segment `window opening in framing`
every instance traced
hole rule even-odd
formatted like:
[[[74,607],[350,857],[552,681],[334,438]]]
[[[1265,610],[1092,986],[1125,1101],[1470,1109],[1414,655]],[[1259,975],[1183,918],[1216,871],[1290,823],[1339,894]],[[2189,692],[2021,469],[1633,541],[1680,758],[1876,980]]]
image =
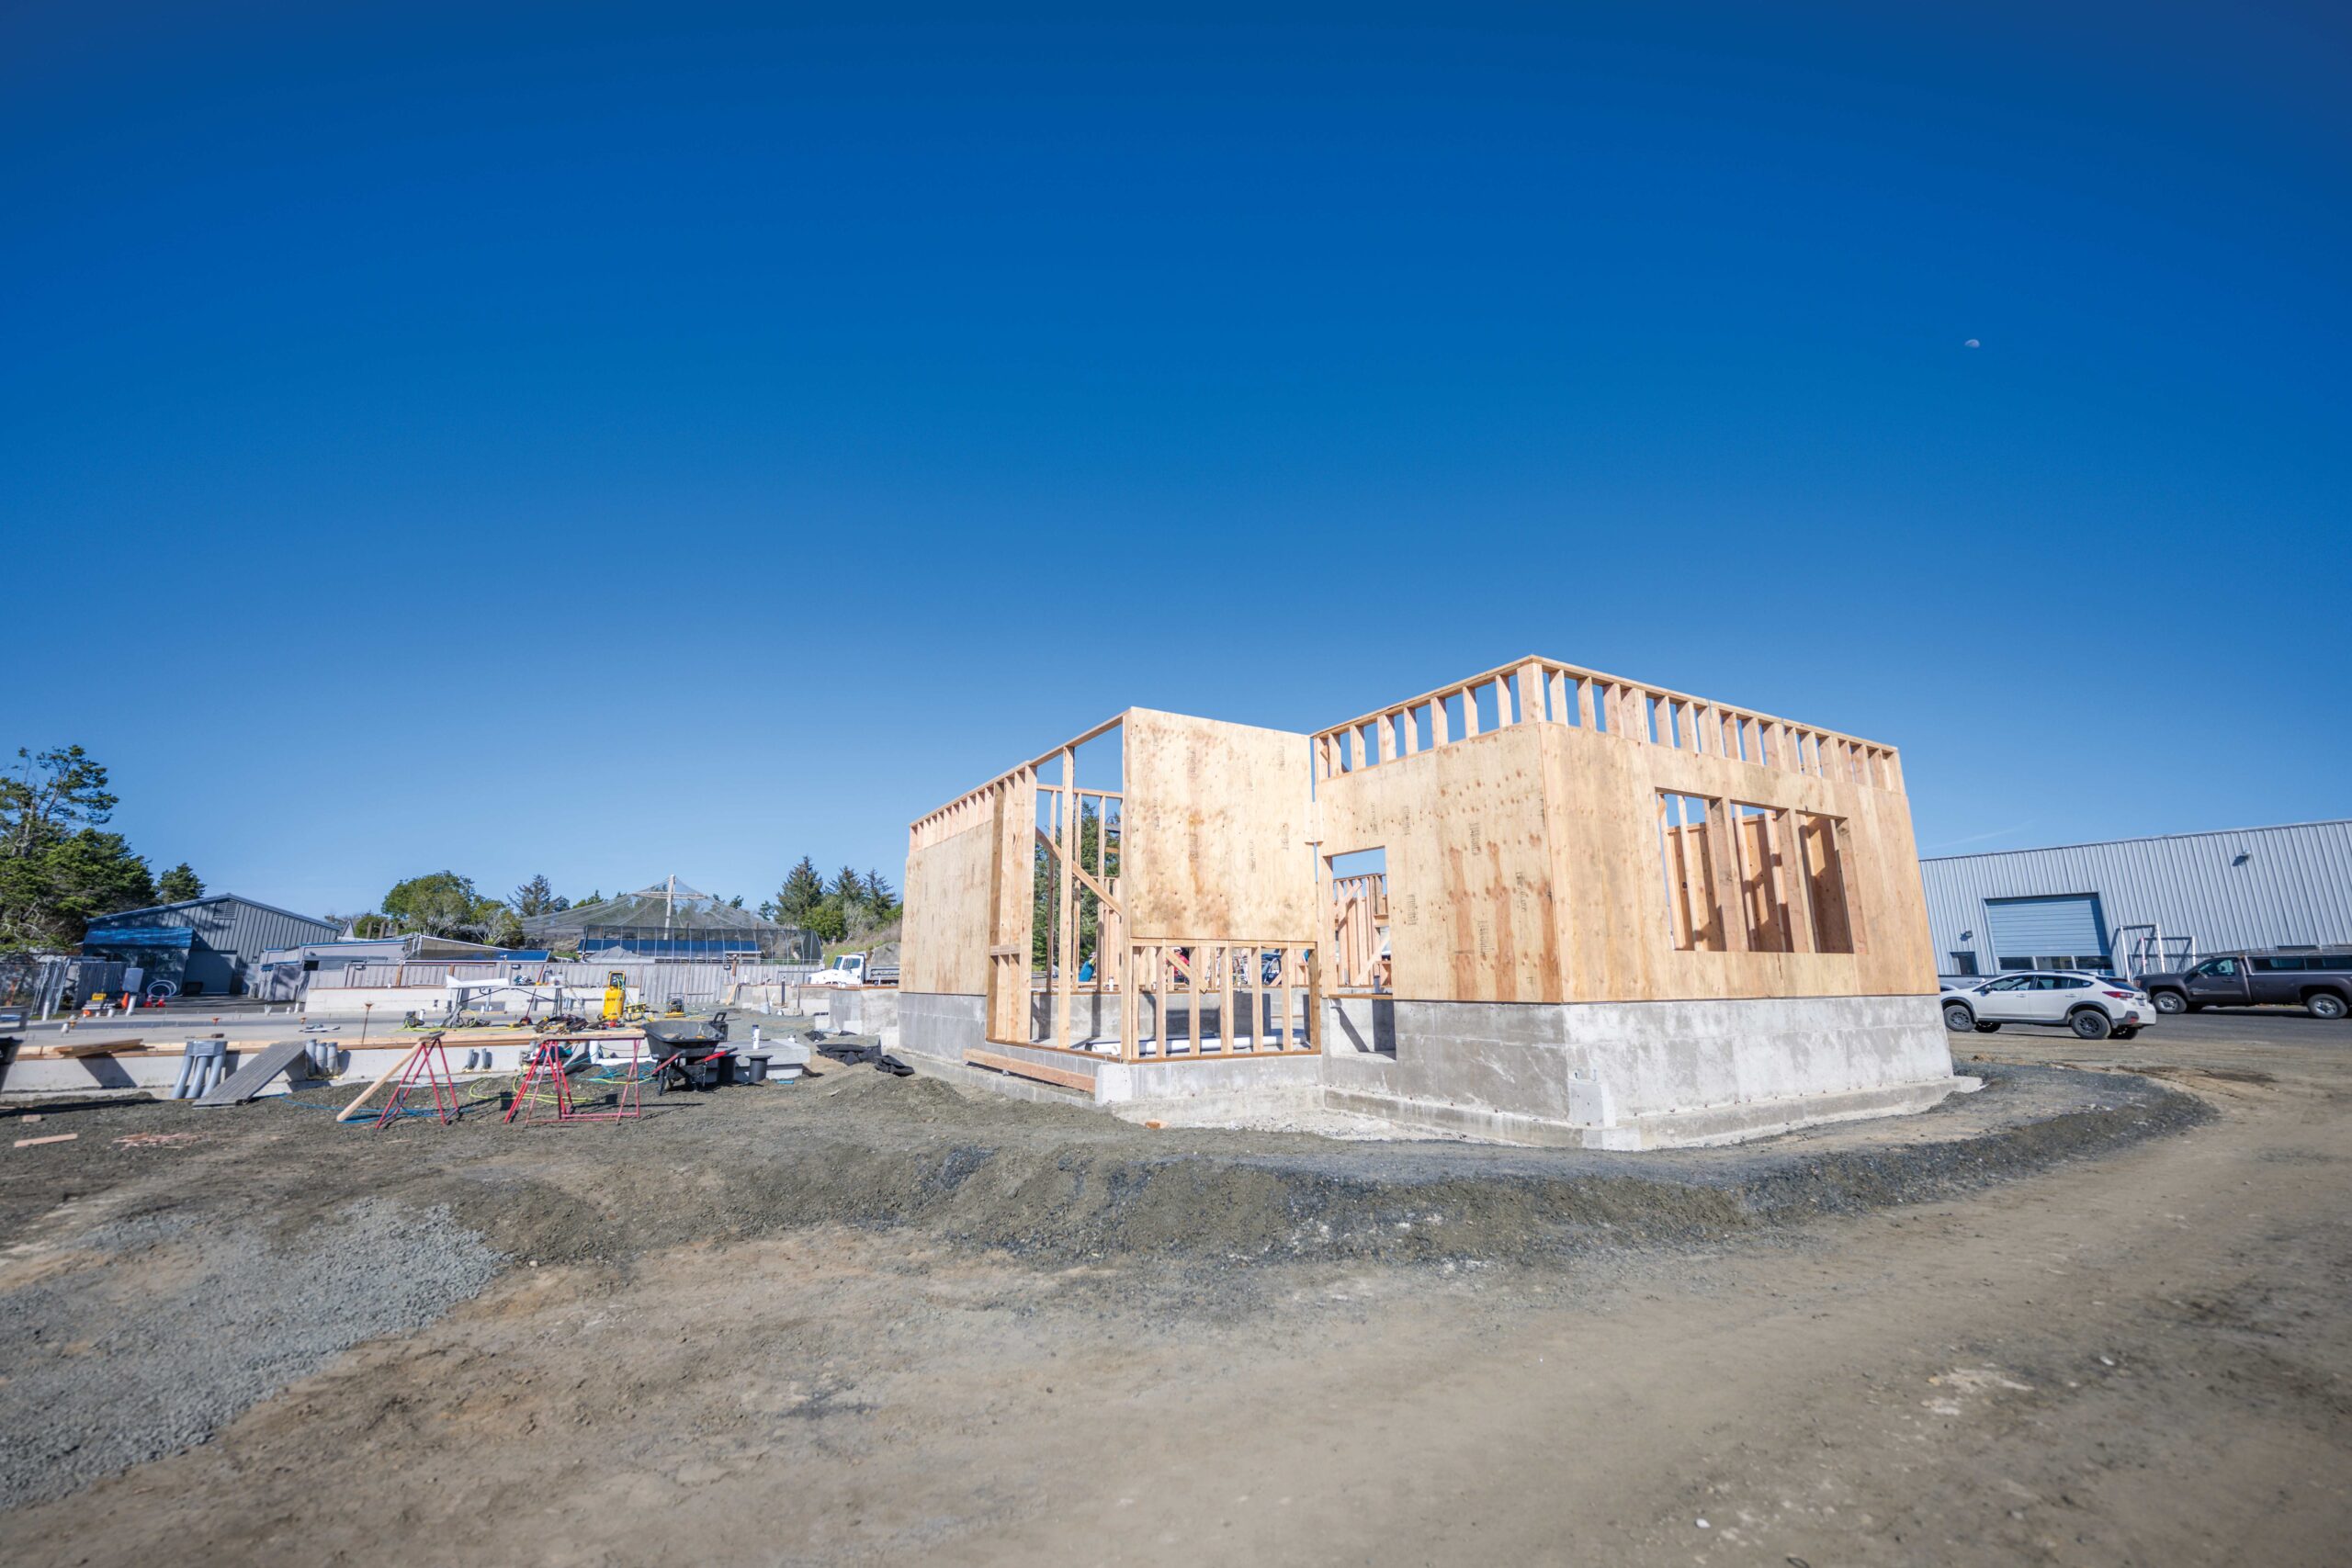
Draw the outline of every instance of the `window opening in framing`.
[[[1732,802],[1729,808],[1739,873],[1739,908],[1746,923],[1749,952],[1794,952],[1787,870],[1782,852],[1781,836],[1786,814],[1778,808]]]
[[[1332,984],[1335,990],[1385,994],[1392,990],[1393,972],[1390,940],[1389,900],[1385,846],[1325,858],[1330,892],[1329,926]]]
[[[1710,832],[1708,802],[1702,798],[1672,792],[1661,792],[1658,829],[1670,934],[1675,946],[1682,951],[1724,951]]]
[[[1840,819],[1807,813],[1798,816],[1799,846],[1807,901],[1810,907],[1815,950],[1822,953],[1850,953],[1857,951],[1843,867],[1847,858],[1844,846],[1850,834],[1847,824]]]

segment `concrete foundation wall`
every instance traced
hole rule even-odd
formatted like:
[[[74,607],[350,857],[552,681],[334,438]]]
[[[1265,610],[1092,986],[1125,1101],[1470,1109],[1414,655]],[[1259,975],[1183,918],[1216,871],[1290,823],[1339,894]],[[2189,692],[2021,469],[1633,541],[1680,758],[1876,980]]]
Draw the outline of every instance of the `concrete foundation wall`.
[[[1385,1104],[1408,1121],[1525,1141],[1573,1140],[1600,1146],[1651,1146],[1784,1128],[1838,1114],[1881,1112],[1831,1108],[1843,1096],[1886,1110],[1914,1109],[1957,1087],[1934,997],[1830,997],[1619,1003],[1509,1004],[1424,1002],[1350,998],[1329,1001],[1325,1039],[1326,1083],[1350,1110]],[[1614,1130],[1623,1137],[1584,1136]]]
[[[1134,1115],[1182,1100],[1246,1114],[1282,1103],[1316,1102],[1386,1117],[1401,1124],[1512,1142],[1632,1149],[1730,1141],[1825,1121],[1917,1111],[1975,1080],[1955,1077],[1935,998],[1837,998],[1624,1003],[1444,1003],[1346,998],[1328,1001],[1323,1055],[1135,1064],[1091,1062],[1096,1100]],[[961,1068],[967,1048],[1022,1052],[985,1042],[982,998],[901,992],[901,1043],[906,1051]],[[1038,1056],[1065,1066],[1086,1058]]]

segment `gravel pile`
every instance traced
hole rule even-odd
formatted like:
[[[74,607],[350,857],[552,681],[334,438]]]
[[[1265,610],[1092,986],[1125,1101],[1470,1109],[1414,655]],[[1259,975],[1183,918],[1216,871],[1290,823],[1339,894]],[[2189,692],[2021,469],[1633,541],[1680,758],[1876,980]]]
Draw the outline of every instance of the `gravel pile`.
[[[236,1226],[170,1213],[98,1226],[75,1241],[95,1258],[0,1295],[0,1509],[60,1496],[101,1477],[202,1442],[236,1416],[365,1338],[415,1328],[483,1290],[496,1272],[498,1256],[443,1209],[419,1211],[362,1198],[281,1244],[266,1238],[265,1219]]]

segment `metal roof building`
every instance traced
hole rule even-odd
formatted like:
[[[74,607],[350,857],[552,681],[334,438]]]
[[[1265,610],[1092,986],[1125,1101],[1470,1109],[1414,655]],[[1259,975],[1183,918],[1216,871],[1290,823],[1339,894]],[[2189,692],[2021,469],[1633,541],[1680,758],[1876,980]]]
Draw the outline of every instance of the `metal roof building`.
[[[2115,966],[2134,974],[2173,966],[2193,953],[2263,948],[2307,948],[2352,942],[2352,820],[2328,821],[1927,859],[1920,863],[1939,966],[1945,975],[1992,974],[2003,969]]]
[[[820,943],[800,928],[768,920],[672,879],[615,898],[524,919],[522,926],[532,942],[553,949],[577,952],[582,957],[701,959],[752,958],[787,962],[814,961]]]
[[[137,964],[142,971],[141,989],[164,980],[183,995],[239,995],[251,987],[265,951],[334,939],[343,934],[340,923],[291,912],[225,893],[180,902],[108,914],[91,920],[82,943],[83,954]]]

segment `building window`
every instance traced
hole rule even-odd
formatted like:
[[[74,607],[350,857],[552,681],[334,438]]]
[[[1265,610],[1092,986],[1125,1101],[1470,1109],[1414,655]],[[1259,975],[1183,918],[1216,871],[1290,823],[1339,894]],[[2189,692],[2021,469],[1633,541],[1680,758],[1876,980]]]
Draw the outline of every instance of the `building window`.
[[[2026,970],[2030,970],[2036,967],[2035,960],[2030,957],[2003,956],[1998,959],[1997,967],[2004,972]]]
[[[1973,977],[1978,976],[1977,956],[1973,951],[1954,951],[1949,953],[1953,964],[1951,972],[1955,976]]]

